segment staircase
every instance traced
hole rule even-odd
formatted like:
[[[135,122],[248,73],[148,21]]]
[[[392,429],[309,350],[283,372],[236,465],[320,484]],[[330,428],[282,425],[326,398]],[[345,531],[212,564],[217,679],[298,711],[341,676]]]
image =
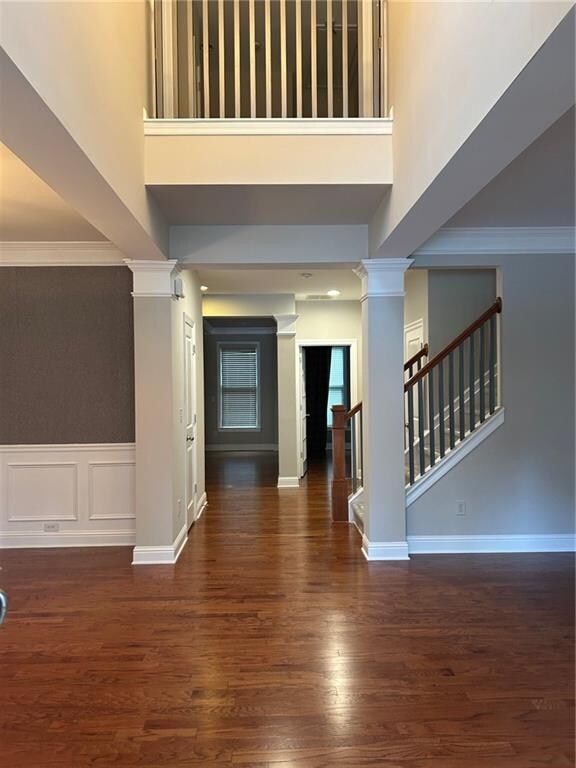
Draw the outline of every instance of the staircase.
[[[498,336],[497,316],[502,312],[502,302],[499,297],[477,320],[466,328],[442,350],[424,365],[423,360],[428,357],[428,344],[404,364],[405,381],[405,481],[408,505],[435,483],[502,423],[503,411],[499,405]],[[332,499],[333,520],[353,522],[362,532],[364,515],[362,484],[362,403],[348,411],[342,406],[333,406],[334,475]],[[352,446],[349,474],[346,469],[344,449],[345,431],[350,423]]]

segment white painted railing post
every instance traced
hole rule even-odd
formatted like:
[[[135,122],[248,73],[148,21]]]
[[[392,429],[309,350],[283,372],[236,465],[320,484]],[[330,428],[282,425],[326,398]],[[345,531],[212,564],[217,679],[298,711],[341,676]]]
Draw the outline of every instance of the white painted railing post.
[[[387,0],[323,0],[321,7],[316,0],[156,0],[156,6],[150,5],[150,34],[153,39],[151,97],[156,103],[157,115],[167,119],[182,118],[226,119],[230,117],[303,118],[387,117],[388,108],[387,57]],[[356,45],[349,45],[355,33]]]
[[[177,50],[176,43],[176,27],[177,23],[176,12],[176,2],[172,0],[163,0],[161,7],[162,59],[162,109],[164,118],[173,118],[178,116]]]
[[[373,11],[374,7],[373,0],[358,0],[358,77],[359,99],[359,117],[372,117],[374,113],[374,75],[373,71],[374,61]]]

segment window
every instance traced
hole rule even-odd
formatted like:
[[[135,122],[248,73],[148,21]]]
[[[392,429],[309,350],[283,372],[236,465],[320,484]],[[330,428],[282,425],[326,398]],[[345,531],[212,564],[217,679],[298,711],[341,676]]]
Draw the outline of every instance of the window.
[[[222,343],[218,345],[219,421],[219,428],[225,430],[256,430],[260,428],[259,387],[259,343]]]
[[[346,376],[345,371],[345,351],[344,347],[332,347],[331,355],[327,417],[327,426],[332,427],[332,413],[331,409],[333,405],[347,405],[345,380]]]

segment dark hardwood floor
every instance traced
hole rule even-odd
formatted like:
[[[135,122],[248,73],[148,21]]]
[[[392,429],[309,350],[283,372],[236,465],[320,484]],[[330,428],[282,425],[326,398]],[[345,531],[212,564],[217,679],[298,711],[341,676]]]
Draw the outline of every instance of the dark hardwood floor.
[[[209,456],[209,507],[195,526],[177,566],[131,567],[129,549],[1,551],[0,584],[10,593],[11,611],[0,633],[0,765],[4,768],[228,766],[284,768],[522,768],[573,766],[573,573],[570,555],[418,556],[407,562],[368,564],[361,555],[358,533],[346,525],[331,526],[324,468],[313,466],[302,489],[276,491],[273,457]]]

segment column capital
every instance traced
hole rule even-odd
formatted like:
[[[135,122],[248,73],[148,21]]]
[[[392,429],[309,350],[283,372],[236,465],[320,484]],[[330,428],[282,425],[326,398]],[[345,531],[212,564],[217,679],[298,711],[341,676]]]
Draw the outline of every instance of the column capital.
[[[404,272],[413,264],[413,259],[380,258],[376,259],[363,260],[355,272],[362,280],[362,293],[361,300],[371,297],[384,297],[403,296],[405,292],[404,287]]]
[[[274,316],[277,323],[277,336],[291,337],[296,335],[296,330],[295,325],[299,315],[295,314],[279,314]]]
[[[135,260],[125,259],[124,263],[129,267],[133,274],[133,297],[173,297],[173,287],[172,282],[173,276],[173,272],[177,264],[177,260],[154,261],[150,260]]]

